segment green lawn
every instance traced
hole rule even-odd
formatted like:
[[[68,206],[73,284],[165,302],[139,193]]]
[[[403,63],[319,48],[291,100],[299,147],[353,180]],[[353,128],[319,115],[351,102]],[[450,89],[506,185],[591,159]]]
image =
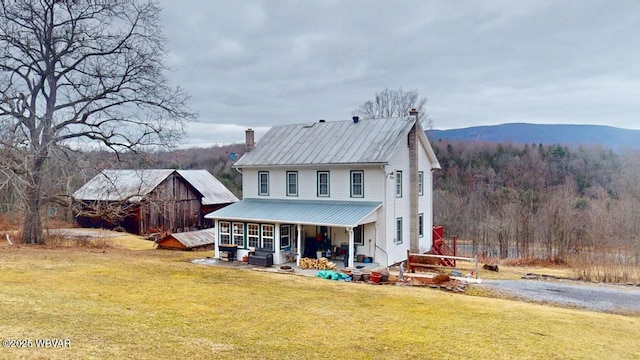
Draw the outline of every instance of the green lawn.
[[[239,270],[190,264],[186,260],[211,254],[152,250],[86,249],[46,249],[35,247],[5,247],[0,250],[0,303],[2,307],[0,334],[3,339],[28,339],[51,338],[71,340],[71,348],[0,349],[0,359],[57,359],[187,359],[204,358],[227,359],[579,359],[640,359],[640,318],[553,307],[506,300],[456,294],[426,288],[372,285],[338,282],[292,275]]]

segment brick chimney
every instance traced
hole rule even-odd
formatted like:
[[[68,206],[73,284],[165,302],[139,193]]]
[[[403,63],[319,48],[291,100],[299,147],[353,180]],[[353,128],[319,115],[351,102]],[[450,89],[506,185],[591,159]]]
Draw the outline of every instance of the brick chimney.
[[[416,108],[412,108],[410,112],[409,111],[410,116],[415,116],[415,123],[410,131],[408,135],[409,159],[409,196],[410,214],[409,218],[410,232],[409,231],[410,239],[410,251],[416,253],[420,253],[419,234],[419,226],[418,215],[419,209],[418,190],[418,170],[419,166],[418,155],[418,144],[419,142],[417,132],[420,127],[418,112]],[[432,229],[427,229],[424,231],[429,231]]]
[[[415,116],[417,121],[418,119],[419,121],[418,116],[419,112],[418,111],[416,108],[412,108],[409,113],[410,116]]]
[[[247,152],[251,151],[254,147],[255,146],[254,135],[254,131],[252,128],[248,128],[246,131],[246,152]]]

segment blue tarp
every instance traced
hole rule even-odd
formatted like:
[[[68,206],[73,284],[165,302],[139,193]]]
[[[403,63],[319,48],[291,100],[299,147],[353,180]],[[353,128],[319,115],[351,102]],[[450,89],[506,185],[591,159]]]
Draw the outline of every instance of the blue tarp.
[[[318,272],[315,277],[318,277],[331,280],[337,280],[350,281],[353,279],[352,278],[344,273],[340,272],[337,272],[329,270],[323,270]]]

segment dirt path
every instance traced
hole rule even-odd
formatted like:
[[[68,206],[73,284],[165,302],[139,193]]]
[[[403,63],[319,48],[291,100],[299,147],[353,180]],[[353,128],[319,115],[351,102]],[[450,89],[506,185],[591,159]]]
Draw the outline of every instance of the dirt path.
[[[121,237],[126,235],[125,233],[107,230],[102,229],[84,228],[63,228],[59,229],[48,229],[49,234],[62,236],[69,237],[76,237],[99,238],[104,238]]]
[[[595,284],[573,281],[524,280],[484,280],[481,286],[524,299],[540,302],[548,302],[572,306],[597,311],[627,314],[640,314],[640,288],[631,286]]]

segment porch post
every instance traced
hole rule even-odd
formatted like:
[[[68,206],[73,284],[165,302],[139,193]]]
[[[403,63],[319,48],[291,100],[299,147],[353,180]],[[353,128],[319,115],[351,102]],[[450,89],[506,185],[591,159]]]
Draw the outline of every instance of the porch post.
[[[215,219],[214,238],[215,236],[214,249],[214,258],[220,259],[219,244],[219,220],[217,219]]]
[[[299,224],[297,226],[297,239],[296,258],[296,266],[299,266],[301,257],[301,242],[302,230],[302,226],[303,225]]]
[[[284,262],[284,261],[281,257],[282,253],[280,249],[281,249],[280,234],[280,225],[282,225],[277,223],[275,224],[274,225],[274,237],[273,256],[274,264],[280,264]]]
[[[349,240],[348,261],[348,266],[350,267],[354,267],[354,248],[355,246],[354,241],[354,237],[353,228],[349,227],[346,228],[349,236]]]

